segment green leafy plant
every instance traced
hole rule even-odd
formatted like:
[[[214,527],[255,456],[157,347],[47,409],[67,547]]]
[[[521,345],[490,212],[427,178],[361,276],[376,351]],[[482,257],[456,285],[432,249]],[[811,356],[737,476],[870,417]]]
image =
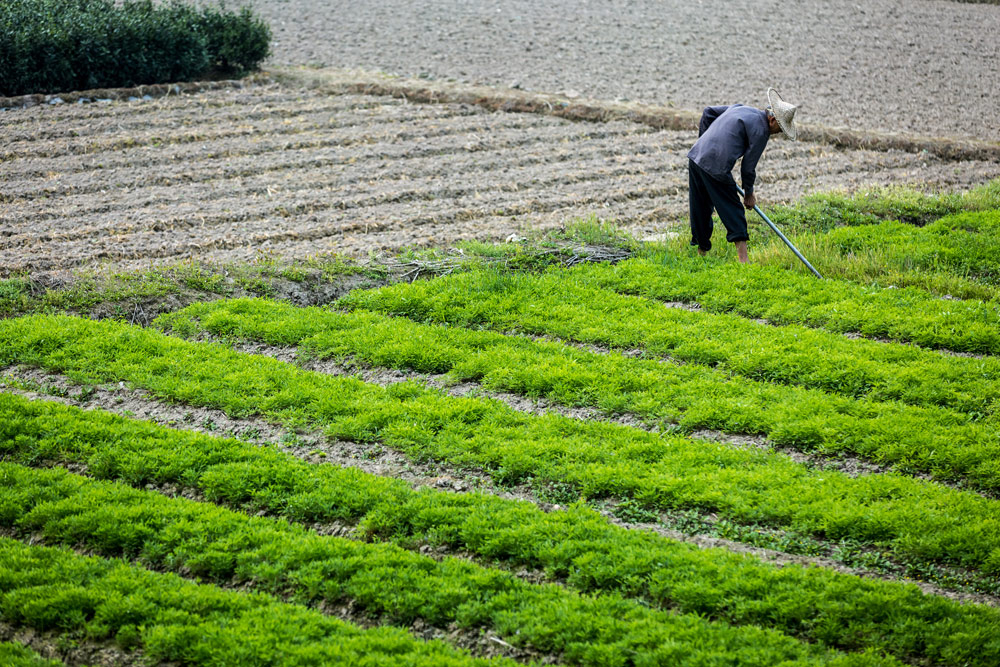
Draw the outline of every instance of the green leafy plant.
[[[534,479],[573,484],[583,498],[631,497],[653,508],[696,508],[714,511],[730,521],[786,527],[831,539],[852,538],[923,559],[952,563],[994,574],[1000,570],[1000,523],[993,500],[893,473],[858,477],[807,468],[782,455],[602,423],[582,422],[556,415],[530,416],[490,400],[448,397],[410,382],[383,388],[349,378],[331,377],[302,370],[273,359],[233,352],[221,346],[186,342],[133,326],[63,317],[36,316],[0,322],[0,363],[30,364],[64,373],[81,384],[125,382],[171,400],[223,409],[231,415],[257,414],[296,428],[308,423],[331,437],[384,444],[420,461],[437,461],[484,470],[506,485]],[[791,422],[783,427],[794,433],[823,432],[823,415],[815,415],[810,422]],[[907,452],[907,462],[922,452]]]
[[[268,54],[269,28],[246,8],[235,14],[220,8],[208,7],[200,11],[179,2],[162,5],[146,0],[128,0],[121,4],[109,0],[3,0],[0,22],[0,94],[7,95],[140,85],[190,80],[203,75],[213,66],[238,74],[256,67]]]
[[[423,541],[479,555],[484,559],[545,570],[577,591],[638,598],[642,603],[704,615],[738,625],[765,625],[829,647],[884,650],[902,658],[947,663],[990,664],[999,651],[997,610],[960,604],[943,597],[924,595],[914,586],[848,576],[820,568],[778,567],[719,549],[704,550],[647,533],[614,527],[586,506],[574,505],[561,512],[544,512],[530,504],[482,494],[453,494],[428,489],[414,490],[402,481],[329,466],[314,466],[270,449],[133,420],[0,394],[0,452],[7,461],[83,463],[94,476],[143,488],[148,484],[175,484],[200,491],[206,499],[256,513],[262,510],[308,526],[331,521],[356,523],[359,536],[414,544]],[[367,582],[378,586],[363,594],[364,604],[394,610],[393,615],[420,613],[442,621],[455,610],[459,584],[478,587],[482,609],[470,605],[462,623],[484,623],[514,606],[524,585],[496,572],[479,574],[469,563],[433,562],[389,547],[321,538],[297,527],[148,493],[128,491],[119,484],[98,484],[58,471],[36,471],[4,464],[0,523],[46,534],[48,538],[133,557],[155,566],[195,570],[200,576],[251,581],[261,587],[293,592],[301,600],[361,595]],[[608,610],[598,604],[591,613],[550,618],[542,611],[540,629],[554,642],[556,635],[547,631],[567,622],[586,627]],[[396,578],[382,568],[388,558],[422,573],[417,579]],[[622,599],[614,603],[613,618],[641,622],[642,613]],[[388,579],[414,586],[414,595],[394,595],[382,585]],[[357,565],[353,567],[315,567],[310,563],[335,556]],[[567,611],[567,604],[539,598],[543,606]],[[436,572],[455,584],[435,585]],[[693,623],[691,632],[702,633],[703,624]],[[858,632],[859,623],[873,631]]]

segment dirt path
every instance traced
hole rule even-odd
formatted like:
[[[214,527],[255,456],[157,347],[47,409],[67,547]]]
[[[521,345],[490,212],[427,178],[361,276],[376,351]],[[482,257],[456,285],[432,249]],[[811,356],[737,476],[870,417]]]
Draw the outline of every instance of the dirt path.
[[[559,227],[573,219],[593,215],[614,221],[640,237],[661,233],[683,221],[687,208],[686,153],[695,132],[660,130],[629,121],[579,122],[542,114],[493,112],[472,104],[419,104],[396,98],[326,92],[273,83],[255,85],[161,98],[37,106],[0,113],[0,159],[5,177],[0,184],[0,278],[26,271],[56,271],[103,264],[119,269],[137,269],[184,260],[247,261],[264,258],[301,258],[328,253],[355,255],[413,247],[446,246],[463,239],[500,241],[514,234]],[[841,150],[824,144],[776,140],[758,168],[763,205],[792,200],[814,191],[898,183],[940,188],[963,188],[1000,175],[1000,163],[991,160],[947,161],[930,154],[893,151]]]

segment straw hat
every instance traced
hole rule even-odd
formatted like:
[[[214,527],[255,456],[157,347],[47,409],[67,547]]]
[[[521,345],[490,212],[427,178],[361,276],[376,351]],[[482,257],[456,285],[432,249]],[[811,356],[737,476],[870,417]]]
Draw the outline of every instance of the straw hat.
[[[767,92],[768,103],[772,112],[776,118],[781,129],[788,138],[793,140],[796,139],[797,131],[794,124],[794,114],[798,107],[783,101],[777,92],[774,88],[769,88]]]

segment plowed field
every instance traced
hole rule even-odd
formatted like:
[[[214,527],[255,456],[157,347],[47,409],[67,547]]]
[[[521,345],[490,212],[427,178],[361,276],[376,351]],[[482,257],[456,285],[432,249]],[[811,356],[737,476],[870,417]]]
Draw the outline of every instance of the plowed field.
[[[271,83],[154,99],[37,106],[0,113],[0,159],[4,175],[0,190],[0,274],[60,270],[101,263],[129,269],[192,258],[204,260],[251,260],[258,256],[303,257],[324,253],[358,254],[409,247],[445,246],[459,239],[501,240],[515,233],[561,226],[571,219],[597,214],[644,237],[683,224],[687,203],[686,151],[696,137],[691,131],[660,131],[632,122],[577,122],[538,114],[493,112],[468,104],[409,104],[405,99],[326,93]],[[758,168],[763,204],[790,200],[812,191],[906,182],[947,188],[967,185],[1000,175],[1000,165],[989,162],[948,162],[927,154],[840,150],[820,144],[775,140]]]

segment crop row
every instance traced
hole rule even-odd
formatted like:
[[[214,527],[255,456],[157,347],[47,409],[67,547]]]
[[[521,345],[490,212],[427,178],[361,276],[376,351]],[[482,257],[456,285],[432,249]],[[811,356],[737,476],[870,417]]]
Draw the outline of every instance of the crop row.
[[[0,322],[0,365],[27,364],[67,374],[71,379],[87,383],[129,383],[168,400],[219,408],[231,415],[257,415],[293,426],[304,425],[325,429],[328,436],[358,441],[378,441],[415,458],[486,469],[498,483],[517,483],[531,479],[567,484],[585,498],[628,497],[650,508],[697,508],[717,512],[731,521],[787,527],[833,540],[849,538],[892,547],[903,557],[951,562],[990,573],[1000,572],[1000,519],[995,501],[893,473],[855,478],[829,471],[810,470],[781,455],[648,432],[607,423],[583,422],[551,414],[536,416],[521,414],[499,402],[474,398],[452,398],[407,382],[383,388],[354,379],[311,373],[267,357],[237,353],[217,345],[192,343],[128,325],[60,316],[34,316]]]
[[[40,535],[49,543],[82,546],[104,556],[136,558],[152,569],[178,571],[222,584],[246,585],[273,594],[284,594],[307,605],[352,605],[357,611],[406,627],[419,619],[440,629],[454,624],[470,632],[490,631],[518,647],[558,655],[569,664],[625,664],[624,655],[639,663],[703,664],[712,663],[771,665],[785,660],[824,663],[833,657],[827,651],[754,626],[732,627],[693,615],[658,611],[614,594],[587,597],[553,584],[530,584],[512,575],[453,558],[437,560],[388,544],[369,544],[341,538],[321,537],[306,529],[270,519],[252,519],[238,512],[107,483],[91,482],[67,474],[0,464],[4,523],[32,535]]]
[[[948,405],[974,414],[988,408],[995,384],[979,385],[971,394],[984,390],[989,396],[974,403],[959,394],[963,382],[1000,382],[1000,362],[948,357],[902,345],[882,345],[869,341],[856,341],[798,324],[815,325],[817,321],[795,322],[779,318],[780,328],[750,321],[746,317],[773,317],[773,311],[758,312],[728,305],[753,301],[779,308],[785,303],[779,295],[760,293],[755,283],[769,273],[775,282],[795,283],[794,273],[759,267],[743,267],[731,273],[721,266],[699,271],[689,265],[673,270],[645,260],[630,260],[614,265],[594,263],[569,269],[554,269],[540,275],[504,275],[492,270],[471,271],[419,283],[394,285],[378,291],[355,292],[342,300],[341,305],[407,316],[416,320],[520,331],[618,347],[640,347],[686,361],[719,366],[748,377],[805,385],[848,395],[905,401],[918,405]],[[950,326],[968,325],[964,334],[972,335],[975,323],[981,332],[1000,337],[1000,311],[983,302],[945,301],[918,290],[881,290],[834,282],[818,282],[803,284],[802,302],[839,313],[867,309],[872,302],[893,301],[895,313],[914,326],[944,327],[944,317],[953,317]],[[693,294],[674,293],[674,279],[715,281],[716,273],[745,277],[743,281],[730,283],[725,295],[726,307],[710,299],[701,312],[665,307],[660,301],[693,301]],[[926,376],[932,385],[927,396],[911,385],[922,384]],[[960,349],[962,332],[955,331],[952,343]],[[869,326],[878,326],[877,317],[865,318]],[[874,332],[848,326],[844,331]],[[898,383],[893,373],[903,373]]]
[[[858,401],[794,387],[772,386],[760,380],[736,380],[722,371],[581,350],[564,344],[461,328],[451,328],[363,311],[347,313],[260,300],[202,302],[159,318],[155,325],[189,337],[203,332],[285,346],[298,345],[304,354],[322,358],[354,358],[370,365],[446,374],[455,381],[477,381],[489,389],[543,397],[568,405],[590,405],[610,413],[631,412],[649,420],[676,421],[686,429],[707,428],[766,434],[776,443],[806,449],[857,453],[904,468],[932,470],[941,477],[954,478],[976,471],[970,478],[980,483],[988,478],[989,463],[997,457],[995,426],[969,424],[966,417],[936,408],[912,408],[889,402]],[[842,339],[831,333],[778,328],[776,347],[785,352],[765,361],[773,365],[812,365],[817,376],[824,369],[855,382],[867,377],[868,387],[881,380],[880,398],[905,396],[916,402],[915,394],[961,405],[974,414],[991,416],[1000,385],[993,377],[999,369],[996,361],[949,358],[911,347]],[[771,328],[730,317],[683,312],[688,340],[677,331],[652,333],[646,348],[661,353],[672,344],[686,360],[710,339],[717,352],[727,346],[737,354],[751,350],[761,360]],[[516,319],[531,331],[540,317],[504,307],[488,295],[478,302],[495,306],[505,319],[488,322],[499,330]],[[566,332],[564,309],[543,320],[548,332]],[[605,321],[598,315],[582,323],[586,327],[625,321],[612,315]],[[829,366],[815,362],[825,343],[832,350]],[[930,444],[934,453],[922,462],[917,455]],[[749,363],[726,363],[726,367],[742,367],[745,374],[760,375],[745,370]],[[617,331],[600,329],[611,338],[629,323],[623,323]],[[856,358],[849,353],[854,346],[860,351]]]
[[[0,538],[0,608],[7,623],[40,631],[58,631],[99,640],[112,639],[123,649],[140,648],[149,661],[202,665],[218,664],[223,656],[226,664],[486,665],[493,663],[472,658],[441,642],[421,642],[401,630],[390,628],[363,630],[297,604],[285,603],[265,594],[224,591],[214,586],[191,583],[176,575],[155,573],[114,560],[84,557],[63,549],[26,545],[7,538]]]
[[[216,502],[277,515],[307,525],[334,522],[356,523],[359,536],[411,544],[429,543],[472,553],[485,560],[544,571],[573,588],[615,607],[619,619],[639,619],[643,613],[628,598],[666,610],[675,609],[690,628],[709,628],[690,613],[738,625],[763,625],[824,646],[849,650],[879,649],[906,660],[987,664],[1000,653],[1000,611],[921,594],[914,586],[859,578],[822,569],[791,566],[781,568],[721,550],[702,550],[648,533],[617,528],[581,504],[549,514],[530,504],[477,494],[452,494],[426,488],[416,491],[400,481],[331,466],[314,466],[272,449],[54,404],[0,394],[0,447],[5,460],[36,464],[50,462],[84,465],[92,476],[138,486],[178,484]],[[119,485],[100,485],[67,475],[7,466],[3,520],[56,539],[134,556],[157,566],[184,567],[201,576],[249,580],[284,591],[294,585],[298,599],[349,595],[404,622],[419,614],[442,623],[459,607],[469,612],[466,621],[505,623],[504,617],[488,614],[513,608],[513,591],[534,589],[496,572],[490,574],[460,561],[434,562],[387,546],[321,538],[284,524],[143,493],[125,492]],[[365,578],[364,570],[391,560],[420,574],[394,578],[398,600]],[[324,568],[306,562],[335,551],[353,559],[354,567]],[[462,601],[460,583],[478,590],[485,609]],[[587,614],[572,614],[582,633]],[[559,596],[558,588],[547,587],[536,595]],[[137,503],[135,510],[120,509],[129,497]],[[485,602],[488,594],[498,596],[495,609]],[[565,599],[555,607],[568,612],[572,607]],[[445,576],[449,581],[437,586],[434,576]],[[218,526],[231,525],[237,537]],[[515,624],[524,633],[533,624]],[[555,647],[536,637],[537,646]],[[551,628],[559,623],[543,614]]]
[[[39,654],[25,646],[14,642],[0,642],[0,663],[8,667],[60,667],[64,664],[58,660],[42,658]]]
[[[858,454],[906,470],[930,473],[942,479],[966,479],[980,488],[996,490],[1000,481],[996,427],[993,423],[998,377],[996,360],[949,357],[911,347],[845,339],[835,334],[795,326],[775,327],[748,321],[735,315],[692,312],[571,280],[581,272],[559,270],[540,275],[502,275],[489,271],[460,274],[427,282],[397,285],[373,291],[354,291],[339,304],[429,322],[544,335],[626,349],[637,347],[685,361],[718,366],[715,372],[691,366],[660,369],[661,376],[711,384],[710,388],[692,391],[681,384],[657,389],[671,396],[669,418],[688,424],[734,432],[766,433],[775,443],[799,448]],[[822,390],[806,391],[772,386],[774,379]],[[829,391],[881,400],[848,400],[829,395]],[[625,397],[631,388],[625,384],[619,393]],[[934,407],[941,404],[962,412]],[[895,401],[916,404],[909,408]]]
[[[441,373],[454,370],[458,378],[488,376],[490,368],[474,374],[475,363],[461,357],[496,345],[519,349],[533,346],[508,336],[422,325],[422,321],[482,326],[501,331],[515,330],[626,349],[641,348],[645,353],[710,366],[754,380],[797,385],[869,401],[898,401],[918,407],[942,407],[965,414],[967,419],[991,421],[1000,400],[1000,360],[990,357],[979,359],[944,355],[912,346],[848,339],[839,335],[798,326],[773,327],[733,315],[696,312],[580,287],[555,289],[558,278],[488,292],[485,282],[496,277],[481,274],[456,279],[453,284],[421,283],[420,287],[400,286],[375,292],[356,292],[340,303],[362,307],[371,305],[380,313],[409,316],[415,324],[384,315],[297,309],[269,302],[205,302],[162,318],[164,326],[191,326],[195,317],[212,333],[246,336],[281,345],[295,345],[326,330],[354,330],[359,327],[375,327],[365,347],[327,335],[319,352],[362,355],[367,362],[382,365],[408,364],[416,370]],[[407,339],[395,341],[390,329],[416,333],[436,346],[420,356],[413,350],[397,360],[391,347],[409,347]],[[957,418],[950,413],[940,421],[951,423]],[[545,297],[553,292],[559,308]]]
[[[800,324],[841,333],[853,332],[872,337],[882,337],[923,346],[965,352],[996,354],[1000,351],[1000,312],[995,304],[974,300],[943,299],[915,287],[896,289],[861,285],[843,281],[818,281],[806,271],[789,271],[781,267],[712,262],[671,252],[659,253],[651,259],[634,259],[612,266],[595,264],[577,267],[566,277],[580,284],[665,301],[696,302],[709,312],[729,312],[752,318],[763,318],[775,324]]]
[[[876,254],[883,263],[904,269],[925,272],[946,272],[974,279],[995,286],[1000,282],[1000,210],[961,213],[941,218],[923,227],[892,221],[879,224],[849,227],[832,230],[823,241],[844,255],[857,255]]]

